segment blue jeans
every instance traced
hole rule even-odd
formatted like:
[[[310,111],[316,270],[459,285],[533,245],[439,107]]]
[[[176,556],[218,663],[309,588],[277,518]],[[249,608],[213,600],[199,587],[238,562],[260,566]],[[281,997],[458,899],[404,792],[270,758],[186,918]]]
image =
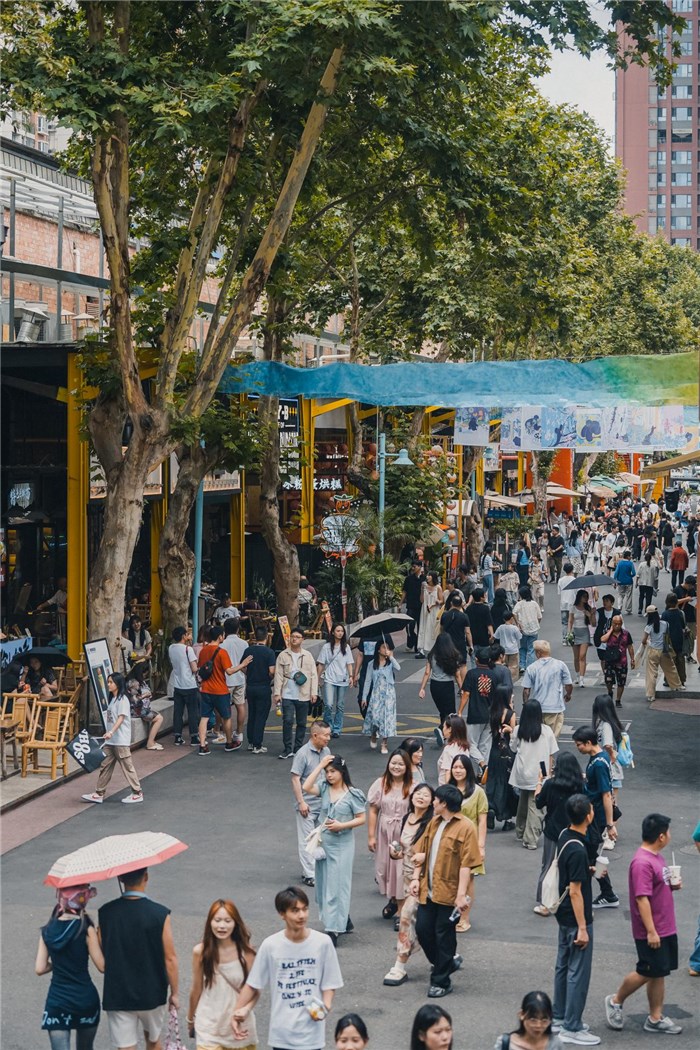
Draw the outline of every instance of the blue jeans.
[[[535,661],[534,642],[539,638],[537,633],[530,635],[523,633],[519,645],[519,667],[526,668]]]
[[[586,928],[589,936],[589,944],[582,949],[573,945],[577,935],[577,927],[559,926],[558,952],[555,967],[553,1007],[553,1015],[557,1020],[562,1021],[565,1031],[580,1032],[583,1023],[582,1019],[589,987],[592,965],[593,941],[593,927],[590,923]]]
[[[700,972],[700,918],[698,924],[698,928],[695,940],[694,947],[689,959],[689,967],[697,972]]]
[[[343,726],[344,706],[345,695],[348,687],[347,685],[334,685],[324,682],[323,688],[324,694],[324,707],[323,718],[330,725],[332,733],[339,735],[342,731]]]
[[[482,576],[482,580],[481,582],[482,586],[487,593],[487,601],[490,605],[494,599],[494,590],[493,573],[487,573]]]

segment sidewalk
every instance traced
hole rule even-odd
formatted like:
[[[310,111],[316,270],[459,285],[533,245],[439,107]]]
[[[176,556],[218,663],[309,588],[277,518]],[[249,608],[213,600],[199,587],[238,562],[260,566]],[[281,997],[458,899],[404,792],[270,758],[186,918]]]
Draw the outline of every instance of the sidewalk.
[[[23,779],[19,776],[8,778],[3,784],[2,800],[3,810],[0,822],[0,856],[29,841],[44,832],[63,823],[88,808],[88,804],[81,801],[81,795],[95,787],[97,773],[85,774],[72,759],[68,759],[73,768],[67,777],[53,782],[43,777],[29,776]],[[172,737],[168,736],[169,744],[165,744],[163,751],[148,751],[142,746],[135,751],[135,763],[139,778],[142,782],[154,774],[188,755],[190,748],[172,746]],[[128,787],[117,769],[105,795],[107,799],[127,791]],[[15,793],[15,806],[5,810],[9,803],[7,787],[15,782],[19,781],[20,791]],[[42,797],[47,790],[51,792],[50,800]],[[26,785],[25,795],[20,788]],[[146,783],[144,795],[149,791]]]

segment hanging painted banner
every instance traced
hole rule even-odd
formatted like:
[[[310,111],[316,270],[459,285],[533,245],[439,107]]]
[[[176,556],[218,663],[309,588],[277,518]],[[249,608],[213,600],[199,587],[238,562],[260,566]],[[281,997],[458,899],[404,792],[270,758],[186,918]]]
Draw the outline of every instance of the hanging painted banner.
[[[683,406],[630,406],[624,405],[600,409],[578,407],[562,408],[543,406],[526,406],[520,409],[504,410],[501,428],[501,446],[506,450],[537,450],[557,448],[573,448],[603,451],[677,451],[686,447],[696,430],[685,422]]]
[[[570,448],[575,446],[577,433],[575,407],[571,406],[561,408],[545,406],[542,409],[542,449]]]
[[[484,447],[489,444],[489,425],[491,413],[490,407],[477,406],[472,408],[457,409],[455,413],[454,436],[454,444],[460,446],[471,446]]]

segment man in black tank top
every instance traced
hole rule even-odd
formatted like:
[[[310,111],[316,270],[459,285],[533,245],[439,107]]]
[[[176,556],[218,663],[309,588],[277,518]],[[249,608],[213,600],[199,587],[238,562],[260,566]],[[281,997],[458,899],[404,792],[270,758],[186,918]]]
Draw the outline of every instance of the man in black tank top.
[[[148,870],[144,868],[121,876],[124,889],[121,897],[102,906],[98,913],[98,933],[105,960],[103,1007],[107,1014],[112,1046],[124,1050],[135,1048],[139,1041],[139,1028],[143,1029],[148,1050],[154,1050],[165,1023],[168,1005],[178,1007],[178,965],[174,944],[169,909],[153,901],[147,896]]]

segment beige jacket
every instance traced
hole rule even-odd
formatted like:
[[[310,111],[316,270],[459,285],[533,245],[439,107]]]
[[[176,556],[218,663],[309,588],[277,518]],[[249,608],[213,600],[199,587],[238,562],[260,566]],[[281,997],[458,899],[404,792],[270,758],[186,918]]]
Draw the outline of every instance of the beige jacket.
[[[301,658],[298,669],[306,675],[307,679],[306,683],[298,687],[301,701],[307,702],[318,695],[319,689],[316,663],[311,653],[302,648],[300,652]],[[277,658],[273,683],[273,695],[275,699],[284,695],[286,680],[292,677],[293,671],[292,655],[290,650],[283,650]]]

